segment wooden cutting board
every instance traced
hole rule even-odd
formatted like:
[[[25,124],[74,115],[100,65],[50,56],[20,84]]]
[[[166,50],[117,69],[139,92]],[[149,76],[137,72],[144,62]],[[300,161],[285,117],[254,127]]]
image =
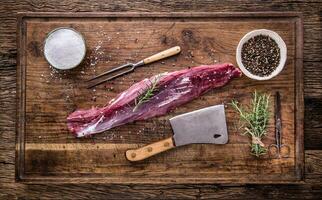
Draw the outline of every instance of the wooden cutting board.
[[[284,13],[79,13],[75,14],[57,13],[32,13],[19,15],[18,32],[19,57],[17,80],[17,96],[18,104],[17,121],[16,176],[17,180],[29,182],[95,182],[118,183],[276,183],[302,182],[303,178],[303,78],[302,69],[303,31],[301,15],[297,13]],[[88,138],[76,139],[66,128],[66,116],[77,108],[87,108],[103,105],[135,82],[158,73],[178,70],[199,65],[226,62],[230,62],[236,65],[235,52],[238,42],[249,31],[262,28],[269,29],[279,33],[287,45],[287,60],[285,68],[280,75],[268,81],[254,81],[245,76],[234,80],[224,87],[213,90],[193,101],[176,109],[168,115],[125,125]],[[225,145],[198,144],[185,146],[161,154],[141,162],[131,163],[125,159],[124,152],[130,148],[136,148],[169,137],[172,133],[168,119],[176,115],[225,102],[229,137],[229,143]],[[249,138],[242,135],[238,127],[238,115],[229,104],[233,98],[245,104],[249,101],[254,90],[268,93],[273,95],[280,90],[282,103],[283,143],[290,145],[291,153],[289,158],[273,159],[268,156],[256,158],[250,154]],[[50,67],[43,55],[43,42],[49,32],[58,27],[71,27],[82,33],[86,41],[87,53],[85,61],[78,67],[69,71],[57,71]],[[130,61],[134,62],[177,44],[182,48],[181,54],[137,69],[135,72],[90,90],[86,88],[86,80],[101,72]],[[267,145],[275,143],[274,132],[274,116],[272,113],[267,136],[263,141]],[[271,111],[274,112],[274,98],[271,98]]]

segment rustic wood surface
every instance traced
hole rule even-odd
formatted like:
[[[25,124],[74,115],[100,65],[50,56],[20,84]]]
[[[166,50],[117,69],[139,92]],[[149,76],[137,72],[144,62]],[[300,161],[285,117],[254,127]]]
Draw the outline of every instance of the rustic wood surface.
[[[20,149],[17,154],[18,179],[34,182],[65,179],[69,178],[73,181],[90,181],[120,183],[258,183],[268,182],[273,183],[301,181],[302,171],[302,149],[303,141],[301,126],[302,116],[297,116],[295,110],[300,113],[304,110],[301,103],[295,102],[302,96],[301,89],[302,79],[298,76],[302,70],[301,20],[297,13],[278,13],[262,14],[236,13],[223,15],[219,13],[195,13],[191,14],[179,13],[168,14],[164,13],[130,13],[126,15],[121,13],[73,14],[60,15],[56,13],[49,15],[37,13],[31,16],[22,14],[19,23],[19,61],[17,82],[19,99],[18,114],[20,122],[17,129]],[[77,108],[89,108],[93,106],[103,106],[118,94],[140,79],[168,71],[174,71],[197,65],[230,62],[236,65],[235,50],[241,37],[249,31],[261,28],[271,29],[280,34],[288,47],[287,62],[281,74],[272,80],[261,82],[250,79],[244,76],[221,88],[212,90],[197,99],[175,109],[167,115],[121,126],[89,138],[76,138],[68,132],[66,125],[66,116]],[[241,135],[238,129],[238,116],[227,103],[232,99],[236,99],[245,105],[255,89],[259,91],[269,91],[273,97],[276,90],[282,94],[282,105],[283,143],[290,146],[290,156],[286,159],[272,159],[267,155],[257,159],[249,154],[249,139]],[[229,143],[225,145],[190,145],[166,152],[137,163],[131,163],[123,157],[125,150],[152,143],[170,136],[172,132],[169,122],[170,118],[177,115],[221,103],[226,103],[226,118],[228,126]],[[42,53],[42,45],[47,33],[58,27],[73,27],[84,35],[88,51],[85,62],[75,70],[59,72],[49,67]],[[133,62],[178,44],[182,50],[181,54],[137,69],[133,73],[101,85],[91,90],[86,89],[88,78],[126,61]],[[271,114],[267,137],[262,141],[267,145],[274,143],[274,114]],[[274,113],[274,102],[272,97],[269,109]],[[296,123],[299,128],[295,130]]]
[[[322,128],[321,124],[322,118],[322,57],[322,34],[321,15],[322,1],[284,1],[264,2],[251,0],[240,3],[233,1],[188,1],[184,2],[171,0],[166,2],[150,1],[128,2],[124,0],[107,2],[103,1],[87,1],[81,0],[73,2],[68,0],[63,0],[55,2],[37,1],[27,0],[29,1],[5,1],[0,6],[0,71],[0,152],[0,199],[9,199],[58,198],[81,198],[86,199],[90,198],[111,199],[140,199],[144,198],[155,199],[212,199],[216,198],[229,199],[242,199],[246,198],[263,199],[271,198],[276,199],[319,199],[322,195]],[[298,11],[303,12],[304,18],[304,71],[305,115],[305,184],[299,185],[251,185],[241,186],[211,185],[207,184],[201,185],[192,184],[186,185],[136,185],[132,184],[126,185],[86,184],[34,184],[30,185],[14,182],[14,163],[16,106],[15,102],[16,78],[16,57],[17,53],[16,42],[16,13],[21,11],[42,12],[53,12],[116,11],[153,11],[157,12],[184,11]]]

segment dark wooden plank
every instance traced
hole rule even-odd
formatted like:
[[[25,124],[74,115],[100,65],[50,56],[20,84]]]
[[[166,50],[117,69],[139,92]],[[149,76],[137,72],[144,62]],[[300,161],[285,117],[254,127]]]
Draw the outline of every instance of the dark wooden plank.
[[[305,149],[310,149],[312,150],[317,149],[321,149],[322,145],[322,123],[321,125],[322,119],[322,102],[321,98],[305,98],[305,125],[304,123],[305,129]],[[313,132],[316,132],[316,134],[309,134]]]
[[[314,101],[314,99],[321,99],[322,97],[322,62],[305,62],[304,65],[304,87],[305,99],[308,100],[308,104],[305,105],[309,108],[311,106],[309,102],[310,100]],[[317,111],[316,109],[312,109],[311,108],[310,113],[314,112],[313,113]],[[311,121],[309,120],[305,120],[309,123]],[[307,132],[309,133],[313,130],[309,131]]]
[[[3,164],[9,162],[14,163],[15,131],[14,132],[15,116],[15,97],[16,39],[16,13],[25,11],[60,12],[105,11],[214,11],[279,11],[299,11],[303,12],[304,18],[304,50],[305,108],[310,110],[305,113],[305,148],[314,149],[322,149],[321,127],[318,123],[322,121],[321,115],[322,111],[320,106],[322,90],[321,89],[321,51],[322,53],[321,44],[321,2],[316,0],[308,1],[256,1],[250,0],[237,3],[234,1],[175,1],[173,0],[164,2],[148,1],[144,1],[128,2],[125,0],[114,2],[81,0],[77,1],[63,0],[54,2],[27,0],[23,1],[6,1],[1,3],[0,10],[0,41],[1,45],[0,52],[0,93],[0,138],[1,158],[5,158],[6,162],[0,161],[1,168],[5,171],[0,171],[1,177],[0,182],[6,184],[0,186],[0,199],[29,198],[37,199],[41,196],[54,198],[62,194],[62,198],[72,198],[76,195],[85,193],[84,198],[95,198],[97,193],[102,199],[106,199],[104,195],[110,195],[105,193],[111,193],[111,197],[120,199],[126,194],[132,194],[131,198],[139,197],[146,198],[153,198],[151,186],[144,191],[141,187],[132,187],[134,191],[122,190],[117,187],[108,191],[109,186],[93,187],[81,185],[73,185],[70,190],[66,185],[59,187],[52,187],[48,188],[48,185],[33,185],[29,187],[23,184],[19,184],[13,183],[14,177],[14,166],[11,164]],[[249,190],[251,195],[258,192],[260,197],[265,197],[265,193],[275,199],[279,197],[288,198],[292,197],[297,198],[310,198],[318,199],[321,195],[321,185],[309,183],[306,186],[300,187],[288,193],[287,186],[280,190],[280,186],[272,186],[269,193],[261,187]],[[153,186],[157,191],[157,196],[163,193],[171,194],[180,198],[180,194],[189,193],[189,188],[198,188],[194,184],[187,187],[180,185],[176,187],[185,189],[179,194],[168,188],[164,188]],[[249,198],[243,194],[249,194],[247,187],[233,187],[233,190],[226,190],[227,199],[230,195],[238,198]],[[222,194],[223,189],[220,187],[211,187],[208,193],[208,197],[214,194]],[[322,181],[322,176],[314,176],[312,173],[310,180],[315,181]],[[90,188],[94,193],[90,194],[85,189]],[[195,198],[200,198],[200,194],[196,193]],[[321,164],[316,166],[316,169],[320,169]],[[144,197],[140,196],[141,193],[146,194]],[[322,160],[318,156],[316,160]],[[305,151],[310,153],[313,151]],[[306,158],[310,157],[306,154]]]
[[[305,171],[305,177],[306,183],[321,183],[322,181],[322,167],[321,169],[322,164],[322,160],[320,156],[321,152],[320,150],[307,150],[305,156],[305,164],[306,162]]]

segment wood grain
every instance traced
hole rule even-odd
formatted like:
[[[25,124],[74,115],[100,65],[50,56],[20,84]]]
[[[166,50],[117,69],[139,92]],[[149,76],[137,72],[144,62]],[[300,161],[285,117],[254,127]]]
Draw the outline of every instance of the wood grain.
[[[125,183],[141,182],[146,183],[168,182],[185,183],[198,182],[202,183],[217,182],[233,183],[292,182],[302,180],[303,164],[303,133],[302,68],[302,27],[300,18],[294,13],[234,13],[230,14],[202,13],[105,13],[72,15],[68,14],[39,14],[20,14],[20,55],[18,75],[19,117],[18,129],[17,170],[19,179],[32,181],[71,178],[71,181],[82,181],[79,176],[90,178],[94,181]],[[197,65],[227,62],[235,63],[235,49],[241,37],[248,32],[260,28],[267,28],[279,33],[288,46],[288,60],[284,70],[277,78],[264,82],[255,81],[243,77],[222,88],[211,91],[198,99],[176,109],[168,115],[138,123],[128,124],[95,136],[95,143],[121,144],[109,149],[96,149],[92,151],[81,148],[65,151],[58,151],[54,149],[28,149],[33,143],[46,144],[50,147],[52,143],[62,144],[75,143],[85,144],[91,142],[90,138],[80,140],[71,136],[66,126],[66,116],[76,108],[89,108],[94,105],[101,106],[126,89],[137,80],[163,72],[178,70]],[[172,134],[168,119],[172,116],[213,105],[225,103],[235,98],[245,104],[255,89],[270,92],[272,96],[276,90],[281,91],[283,104],[282,119],[284,136],[282,141],[291,147],[291,158],[281,160],[266,158],[259,160],[247,154],[249,150],[247,138],[240,135],[235,128],[239,118],[229,106],[225,109],[230,137],[229,145],[189,145],[179,150],[164,153],[143,161],[138,164],[131,164],[123,157],[130,144],[147,144],[160,140],[155,138],[164,138]],[[52,29],[68,26],[84,34],[89,53],[86,59],[91,61],[85,63],[77,69],[66,72],[59,72],[49,67],[41,52],[43,40]],[[135,72],[97,87],[92,92],[87,89],[85,80],[97,71],[102,72],[127,60],[134,61],[176,45],[182,48],[182,54],[163,61],[138,68]],[[273,115],[271,115],[266,145],[274,143],[274,134]],[[100,58],[94,66],[91,57]],[[107,93],[106,89],[113,87],[113,93]],[[258,179],[258,174],[266,175]],[[99,49],[103,54],[94,52]],[[258,166],[255,174],[253,167]],[[270,110],[274,112],[272,103]],[[139,134],[144,129],[144,135]],[[95,102],[91,101],[95,96]]]
[[[50,198],[79,199],[87,199],[91,198],[100,199],[218,199],[243,199],[247,198],[256,199],[280,199],[282,198],[293,199],[318,199],[322,194],[322,189],[321,178],[321,171],[320,169],[322,157],[321,151],[316,151],[308,150],[305,155],[306,159],[306,172],[308,179],[306,184],[294,185],[246,185],[248,186],[238,185],[198,184],[168,184],[156,185],[142,184],[138,185],[132,184],[125,185],[93,183],[89,184],[84,183],[60,184],[62,183],[40,184],[32,184],[12,183],[13,174],[10,174],[10,165],[3,165],[0,169],[3,182],[0,183],[0,187],[3,192],[0,195],[1,199],[14,199],[18,198],[29,199],[37,199],[40,197],[45,199]]]
[[[279,199],[283,198],[290,199],[317,199],[321,197],[321,184],[322,176],[319,170],[307,170],[312,169],[321,169],[322,129],[320,125],[322,118],[322,108],[321,104],[322,92],[321,70],[322,60],[322,42],[321,37],[322,31],[320,10],[322,5],[321,1],[286,1],[282,0],[272,1],[260,1],[248,0],[238,4],[234,1],[177,1],[173,0],[164,2],[150,1],[131,1],[121,0],[116,2],[110,1],[91,1],[83,0],[73,1],[67,0],[51,1],[20,0],[22,1],[4,1],[0,6],[0,42],[1,46],[0,51],[0,131],[0,199],[18,199],[60,198],[70,199],[74,198],[83,199],[93,198],[100,199],[194,199],[206,198],[239,199],[251,198],[256,199]],[[16,12],[78,12],[109,11],[139,11],[166,12],[181,11],[186,12],[197,11],[201,12],[206,11],[214,12],[219,10],[224,12],[231,11],[298,11],[303,12],[304,20],[304,73],[305,113],[305,148],[310,150],[306,150],[306,184],[298,186],[289,185],[283,186],[277,185],[256,186],[250,185],[246,186],[190,185],[155,185],[151,186],[90,184],[45,184],[27,185],[14,182],[15,117],[16,103],[15,97],[16,83],[16,57],[17,53],[16,40]]]

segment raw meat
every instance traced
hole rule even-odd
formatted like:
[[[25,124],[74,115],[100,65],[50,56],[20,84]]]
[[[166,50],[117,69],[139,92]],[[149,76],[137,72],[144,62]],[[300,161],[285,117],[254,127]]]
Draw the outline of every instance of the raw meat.
[[[98,108],[94,108],[87,110],[78,110],[70,114],[67,119],[68,126],[69,130],[79,137],[87,136],[92,134],[99,133],[124,124],[139,120],[143,120],[168,113],[172,109],[190,101],[211,89],[223,86],[229,82],[232,78],[241,76],[240,70],[229,63],[224,63],[226,64],[205,65],[173,72],[156,75],[148,79],[145,79],[133,85],[128,89],[121,93],[114,99],[109,102],[106,107]],[[151,88],[153,83],[156,83],[157,89],[148,101],[136,106],[139,98],[150,88]]]

